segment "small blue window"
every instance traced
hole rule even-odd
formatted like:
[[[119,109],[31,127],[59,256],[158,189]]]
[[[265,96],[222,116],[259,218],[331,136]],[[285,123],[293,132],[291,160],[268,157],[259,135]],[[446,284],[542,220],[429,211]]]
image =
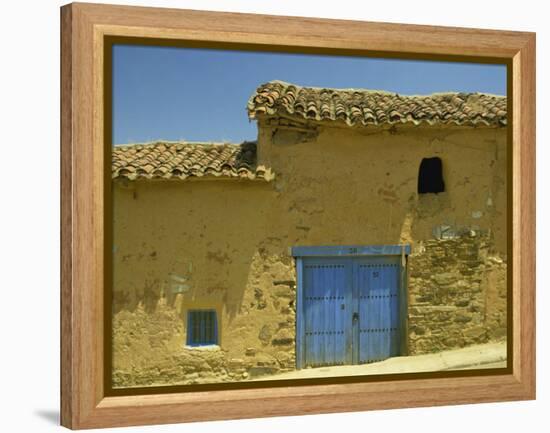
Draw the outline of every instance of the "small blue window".
[[[187,345],[191,346],[217,345],[218,341],[217,318],[215,310],[190,310],[188,313],[187,322],[188,326],[187,329]]]

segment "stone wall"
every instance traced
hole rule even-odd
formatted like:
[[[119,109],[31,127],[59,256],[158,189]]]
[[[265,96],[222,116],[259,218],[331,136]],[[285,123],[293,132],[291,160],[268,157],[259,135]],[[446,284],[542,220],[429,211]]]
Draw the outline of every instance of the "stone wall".
[[[247,292],[239,316],[232,324],[237,333],[243,332],[243,347],[238,346],[236,337],[230,336],[231,344],[204,348],[190,348],[185,346],[185,294],[172,295],[164,286],[152,308],[148,308],[146,303],[141,303],[131,312],[123,308],[115,314],[113,323],[114,349],[114,364],[113,387],[230,382],[240,381],[295,369],[295,308],[296,284],[292,257],[270,254],[270,248],[261,247],[252,265]],[[409,351],[411,355],[442,351],[506,338],[506,259],[494,251],[490,234],[467,230],[448,238],[427,240],[415,244],[409,262],[408,303]],[[245,323],[257,329],[251,339]]]
[[[418,243],[409,259],[409,351],[411,355],[434,352],[483,343],[493,340],[506,339],[506,260],[492,251],[492,242],[489,235],[474,231],[468,231],[450,238],[430,240]]]

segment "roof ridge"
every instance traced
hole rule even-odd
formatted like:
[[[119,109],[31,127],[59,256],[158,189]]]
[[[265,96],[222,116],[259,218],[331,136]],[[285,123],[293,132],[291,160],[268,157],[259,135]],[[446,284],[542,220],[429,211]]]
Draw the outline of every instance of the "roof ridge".
[[[319,86],[315,86],[301,85],[280,80],[271,80],[260,85],[258,88],[259,89],[270,84],[279,84],[283,85],[287,87],[292,86],[298,89],[309,89],[317,91],[322,90],[341,92],[345,91],[348,92],[354,92],[358,91],[360,92],[377,93],[391,95],[397,95],[397,93],[389,91],[363,88],[338,88]]]
[[[114,143],[113,147],[119,149],[126,147],[141,146],[170,145],[179,145],[214,146],[234,146],[236,147],[251,143],[257,144],[257,140],[246,140],[239,143],[229,142],[205,141],[189,141],[181,140],[177,141],[167,140],[160,140],[156,140],[144,142],[138,142],[122,144],[123,143],[115,144]]]
[[[372,93],[387,95],[415,98],[423,98],[436,96],[459,95],[482,95],[499,98],[506,98],[506,95],[499,95],[490,93],[480,92],[445,91],[422,94],[408,94],[380,89],[358,88],[353,87],[347,88],[341,88],[321,86],[313,86],[296,84],[282,80],[270,80],[257,87],[259,89],[270,84],[280,84],[286,86],[293,86],[299,89],[309,89],[317,91],[324,90],[338,92],[349,92]],[[251,97],[255,97],[254,93]]]

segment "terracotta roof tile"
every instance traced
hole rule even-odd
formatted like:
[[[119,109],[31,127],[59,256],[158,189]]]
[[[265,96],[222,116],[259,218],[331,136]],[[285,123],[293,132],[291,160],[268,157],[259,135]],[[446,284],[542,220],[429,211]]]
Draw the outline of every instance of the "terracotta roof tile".
[[[258,179],[268,181],[272,180],[274,176],[270,169],[265,167],[256,165],[256,142],[245,142],[241,144],[217,143],[159,142],[154,143],[123,145],[114,146],[112,153],[112,178],[125,178],[131,180],[142,178],[147,179],[180,179],[204,177],[222,177],[240,179]]]
[[[251,119],[263,116],[285,116],[301,120],[322,121],[341,121],[350,126],[361,126],[404,123],[421,124],[450,124],[470,126],[505,126],[507,122],[507,108],[506,97],[476,93],[442,93],[423,96],[405,96],[388,92],[359,89],[338,89],[303,87],[280,81],[273,81],[259,86],[248,102],[248,114]]]

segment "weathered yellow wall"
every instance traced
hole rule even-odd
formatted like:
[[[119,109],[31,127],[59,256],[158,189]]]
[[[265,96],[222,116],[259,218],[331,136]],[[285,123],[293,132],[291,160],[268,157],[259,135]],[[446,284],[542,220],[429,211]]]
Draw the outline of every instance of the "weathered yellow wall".
[[[435,227],[446,226],[457,232],[472,230],[489,240],[485,256],[506,262],[506,141],[504,129],[460,129],[402,128],[396,132],[382,131],[367,134],[358,130],[327,128],[314,137],[291,131],[261,127],[259,137],[260,162],[272,167],[277,175],[273,183],[225,180],[116,182],[114,190],[114,386],[121,386],[235,380],[275,371],[292,369],[294,365],[295,273],[289,247],[301,245],[392,244],[407,242],[413,245],[411,260],[425,252],[425,243],[433,241]],[[185,349],[185,315],[188,308],[216,308],[220,323],[220,349]],[[442,158],[446,193],[418,197],[416,190],[419,165],[422,157],[438,156]],[[498,277],[499,285],[490,296],[501,299],[506,280]]]
[[[309,229],[292,233],[295,241],[313,245],[327,243],[342,244],[351,243],[380,244],[427,239],[431,238],[433,228],[442,224],[490,229],[494,232],[496,248],[504,253],[506,249],[506,140],[505,129],[434,129],[406,127],[393,134],[388,131],[368,134],[344,128],[323,130],[315,142],[272,145],[261,162],[272,167],[279,175],[275,183],[279,199],[289,203],[289,212],[284,213],[279,220],[281,227],[290,228],[307,225]],[[442,159],[446,192],[419,197],[416,191],[419,165],[422,157],[438,156]],[[269,143],[273,130],[261,128],[260,144]],[[344,234],[341,227],[347,227]]]

